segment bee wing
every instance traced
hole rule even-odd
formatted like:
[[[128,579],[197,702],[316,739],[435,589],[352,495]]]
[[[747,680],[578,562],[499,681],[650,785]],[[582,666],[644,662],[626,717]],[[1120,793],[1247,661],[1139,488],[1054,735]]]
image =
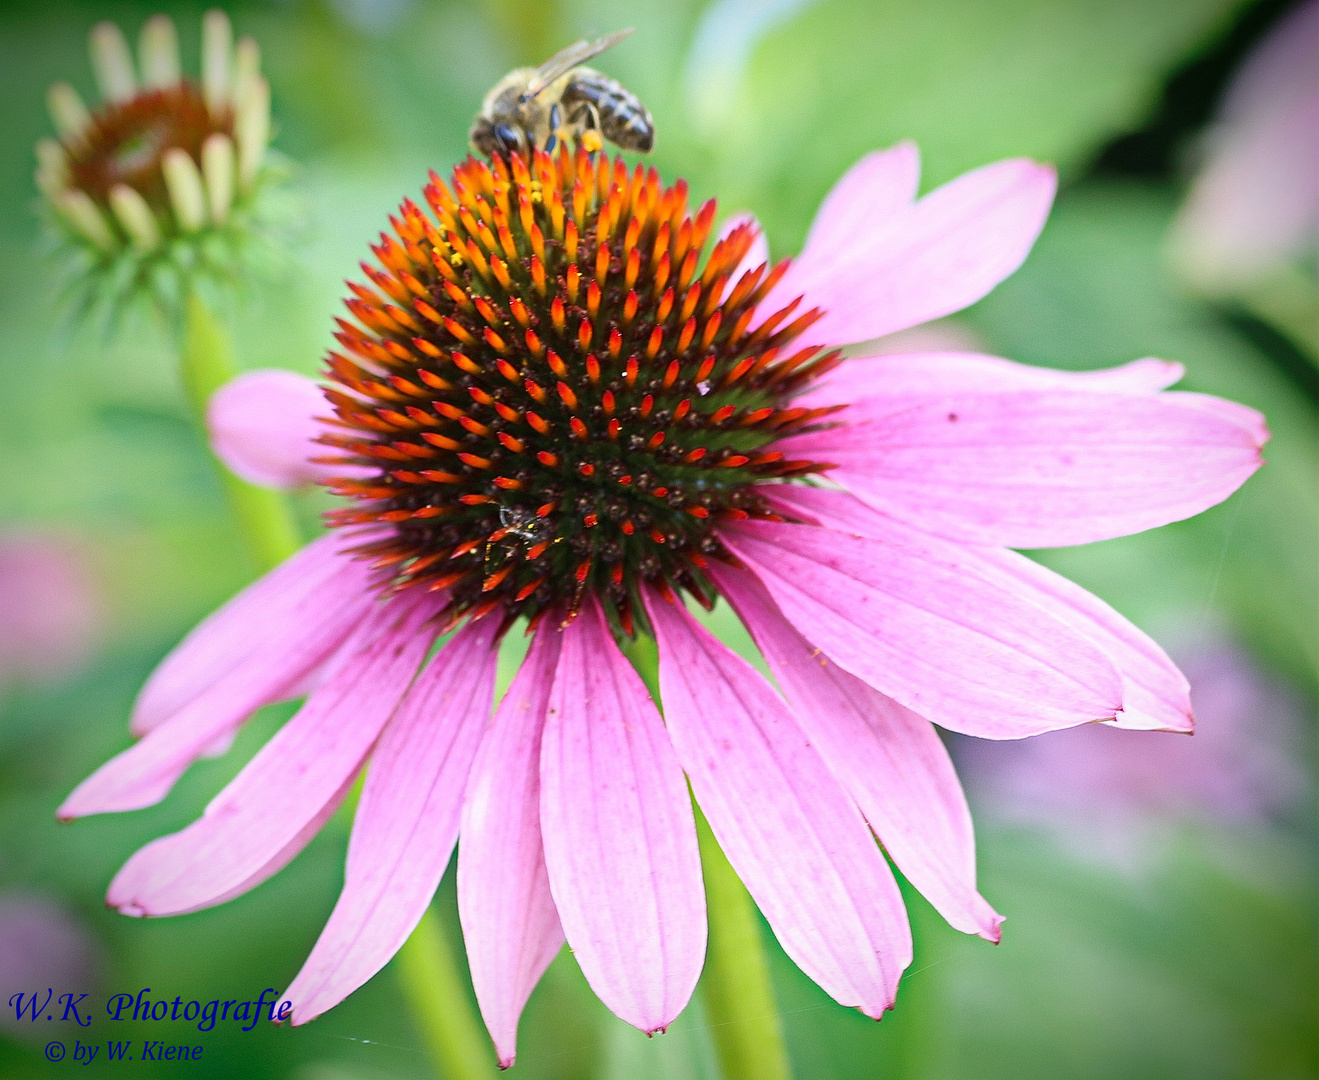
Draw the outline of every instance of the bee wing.
[[[613,47],[634,32],[634,28],[628,28],[604,36],[593,41],[580,40],[559,51],[538,67],[536,78],[531,81],[521,96],[524,101],[534,98],[555,81],[573,68]]]

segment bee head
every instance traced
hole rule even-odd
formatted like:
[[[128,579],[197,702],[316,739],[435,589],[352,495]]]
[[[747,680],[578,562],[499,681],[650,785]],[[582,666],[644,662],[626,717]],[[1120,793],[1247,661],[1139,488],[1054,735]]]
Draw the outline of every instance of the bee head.
[[[515,153],[525,153],[527,142],[525,133],[514,125],[503,122],[494,123],[485,118],[479,118],[469,131],[469,139],[473,146],[483,155],[492,158],[496,155],[506,157]]]

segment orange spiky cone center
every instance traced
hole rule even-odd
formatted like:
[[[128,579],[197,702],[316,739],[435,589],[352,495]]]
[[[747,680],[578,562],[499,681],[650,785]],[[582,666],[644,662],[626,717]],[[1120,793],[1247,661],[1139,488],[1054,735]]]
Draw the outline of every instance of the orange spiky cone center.
[[[818,423],[832,410],[792,407],[792,397],[838,361],[835,353],[788,347],[820,314],[797,314],[798,300],[760,320],[755,309],[788,265],[736,271],[756,236],[749,225],[734,230],[701,259],[715,212],[713,201],[689,215],[684,183],[664,188],[655,172],[564,148],[559,154],[461,163],[449,188],[435,173],[424,193],[433,217],[408,200],[375,251],[382,269],[362,265],[374,288],[353,284],[349,308],[360,326],[340,319],[340,351],[327,357],[335,424],[321,441],[341,452],[327,459],[380,470],[368,479],[338,479],[329,486],[357,504],[330,514],[332,525],[366,527],[358,552],[373,560],[391,586],[449,590],[452,617],[501,612],[534,619],[554,605],[572,612],[589,589],[630,629],[639,582],[686,590],[708,605],[715,595],[701,571],[709,557],[726,557],[715,530],[726,519],[772,516],[756,484],[808,475],[828,466],[786,458],[773,443]]]

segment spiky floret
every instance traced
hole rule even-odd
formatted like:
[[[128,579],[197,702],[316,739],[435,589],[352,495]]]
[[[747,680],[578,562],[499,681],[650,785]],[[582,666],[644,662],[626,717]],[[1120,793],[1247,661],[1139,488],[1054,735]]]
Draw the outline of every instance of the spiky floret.
[[[335,426],[321,440],[342,452],[324,460],[379,469],[378,476],[332,480],[331,489],[358,504],[329,514],[331,525],[367,527],[360,553],[372,559],[392,586],[450,590],[450,615],[538,616],[554,604],[572,612],[588,589],[607,601],[629,632],[639,581],[686,590],[708,606],[715,594],[700,569],[723,552],[714,527],[727,519],[773,517],[756,483],[805,476],[828,466],[786,458],[772,444],[822,421],[831,410],[792,407],[791,398],[837,362],[837,354],[789,347],[821,314],[795,302],[758,320],[756,306],[786,271],[787,262],[734,274],[755,239],[751,226],[737,227],[701,260],[716,209],[712,200],[690,215],[684,182],[664,188],[655,171],[564,147],[558,153],[461,163],[449,188],[434,172],[423,194],[434,218],[408,199],[374,251],[382,269],[362,264],[372,287],[351,283],[347,306],[359,325],[339,319],[339,344],[327,361]]]

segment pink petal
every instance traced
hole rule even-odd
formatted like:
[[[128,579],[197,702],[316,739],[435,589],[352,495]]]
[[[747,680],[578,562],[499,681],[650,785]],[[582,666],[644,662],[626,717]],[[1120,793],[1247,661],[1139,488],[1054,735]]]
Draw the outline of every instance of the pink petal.
[[[975,849],[971,816],[949,755],[932,724],[843,671],[792,628],[754,575],[711,561],[709,574],[749,629],[792,708],[803,731],[853,799],[904,876],[958,929],[998,942],[1001,919],[976,890]]]
[[[831,476],[877,509],[943,536],[968,543],[1032,548],[1078,544],[1125,535],[1190,517],[1227,498],[1260,466],[1260,419],[1249,425],[1171,396],[1059,391],[1024,391],[998,394],[914,394],[867,398],[850,407],[841,426],[789,439],[778,445],[786,454],[836,463]]]
[[[761,675],[696,624],[682,608],[646,594],[646,605],[659,642],[661,691],[669,730],[697,799],[727,857],[768,920],[786,953],[834,999],[877,1019],[893,1004],[901,972],[911,962],[912,946],[904,905],[891,873],[867,826],[791,713]]]
[[[147,732],[142,740],[106,763],[75,789],[56,812],[61,819],[137,809],[158,803],[198,757],[224,752],[243,723],[262,705],[296,696],[312,675],[333,667],[333,657],[355,648],[348,639],[378,600],[367,583],[363,564],[335,555],[328,536],[299,553],[206,620],[158,667],[139,696],[134,726]]]
[[[850,403],[877,396],[923,394],[990,393],[1018,390],[1070,389],[1112,392],[1152,393],[1179,381],[1185,371],[1181,364],[1147,357],[1113,368],[1081,372],[1055,370],[1016,363],[993,356],[964,352],[929,352],[849,358],[818,387],[794,400],[794,404],[810,407]]]
[[[984,549],[969,553],[1015,578],[1018,595],[1065,621],[1104,652],[1123,678],[1123,707],[1114,720],[1116,726],[1139,729],[1189,731],[1192,727],[1189,688],[1185,677],[1155,642],[1093,594],[1028,558],[1006,549]],[[847,493],[797,485],[768,485],[763,489],[776,506],[792,515],[853,534],[882,540],[891,532],[894,522]]]
[[[641,679],[618,650],[599,604],[592,598],[562,634],[561,653],[551,693],[541,752],[541,820],[550,886],[566,937],[591,988],[616,1015],[647,1033],[666,1028],[687,1003],[703,965],[706,936],[704,896],[694,822],[685,780],[663,725]]]
[[[457,874],[458,904],[474,990],[503,1069],[514,1064],[518,1021],[529,995],[565,940],[550,891],[540,830],[540,778],[541,734],[560,650],[561,635],[551,628],[536,632],[529,651],[480,746],[470,776],[464,801]]]
[[[787,619],[809,640],[850,673],[940,726],[987,738],[1014,738],[1082,723],[1113,719],[1121,704],[1120,677],[1103,653],[1062,619],[1019,596],[1020,586],[971,552],[894,523],[884,541],[851,536],[818,526],[749,521],[720,529],[721,538],[761,579]]]
[[[903,141],[888,149],[867,154],[845,173],[826,196],[816,214],[799,261],[807,263],[806,269],[816,262],[827,264],[863,237],[879,228],[911,206],[917,195],[920,173],[919,150],[914,142]]]
[[[1123,677],[1123,709],[1116,715],[1115,726],[1135,729],[1191,732],[1193,725],[1189,685],[1185,677],[1159,645],[1102,600],[1075,583],[1016,552],[999,549],[984,552],[984,556],[1028,586],[1039,596],[1058,602],[1051,610],[1067,609],[1070,624],[1106,653]]]
[[[332,473],[326,466],[312,464],[310,458],[327,455],[327,448],[312,441],[325,432],[324,425],[314,418],[331,413],[320,388],[313,380],[286,370],[267,369],[245,372],[228,381],[211,396],[207,408],[207,423],[213,451],[231,472],[250,483],[263,487],[286,489],[313,483]]]
[[[829,247],[811,245],[776,288],[765,298],[760,309],[768,313],[804,292],[805,307],[820,306],[827,314],[810,331],[811,340],[833,345],[865,341],[956,312],[979,299],[1018,268],[1030,250],[1047,217],[1057,185],[1054,169],[1023,159],[1011,159],[980,168],[946,184],[893,216],[872,216],[868,228],[857,230]],[[864,202],[853,213],[864,218]]]
[[[339,632],[333,645],[317,633],[327,624],[342,621],[352,625],[373,601],[368,563],[342,553],[343,537],[330,534],[311,543],[239,593],[197,626],[153,671],[135,701],[130,730],[141,736],[198,700],[251,677],[259,668],[265,675],[269,694],[279,694],[298,683],[344,636]],[[308,635],[313,639],[311,648],[302,647]],[[268,696],[260,705],[282,699]]]
[[[363,632],[363,650],[332,676],[209,804],[201,818],[182,831],[154,841],[132,856],[112,882],[106,902],[127,914],[158,916],[190,912],[217,904],[249,890],[282,868],[308,841],[352,783],[376,739],[428,651],[433,638],[434,599],[415,600],[404,597],[376,612]]]
[[[1162,395],[1162,399],[1176,402],[1181,405],[1202,410],[1248,431],[1257,444],[1262,447],[1269,441],[1270,435],[1266,419],[1263,414],[1249,407],[1227,399],[1204,394],[1178,391]]]
[[[746,273],[766,264],[770,257],[769,247],[763,230],[754,215],[743,212],[730,217],[722,226],[716,239],[721,241],[738,228],[744,225],[753,225],[756,230],[756,235],[746,254],[728,278],[731,283],[735,283]]]
[[[457,840],[462,798],[471,765],[490,715],[498,653],[493,644],[498,619],[483,619],[462,628],[416,679],[383,732],[371,758],[348,849],[344,889],[311,954],[283,998],[293,1002],[292,1024],[304,1024],[337,1004],[380,970],[406,941],[428,907]]]

